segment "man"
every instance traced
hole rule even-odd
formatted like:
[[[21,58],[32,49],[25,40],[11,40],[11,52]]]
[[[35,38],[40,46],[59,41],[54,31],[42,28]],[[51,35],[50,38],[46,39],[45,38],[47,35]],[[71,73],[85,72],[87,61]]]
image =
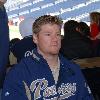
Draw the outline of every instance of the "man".
[[[0,0],[0,88],[2,88],[4,77],[5,76],[6,68],[8,62],[9,48],[9,32],[8,23],[8,19],[7,14],[5,9],[4,4],[6,1],[7,0]]]
[[[34,50],[34,54],[30,57],[24,59],[9,72],[7,76],[4,84],[2,96],[2,100],[93,100],[91,93],[89,89],[89,88],[85,82],[85,80],[78,66],[68,61],[59,54],[59,50],[61,46],[61,34],[62,20],[56,16],[44,15],[35,20],[35,21],[33,24],[33,39],[37,46],[36,50],[35,48]]]

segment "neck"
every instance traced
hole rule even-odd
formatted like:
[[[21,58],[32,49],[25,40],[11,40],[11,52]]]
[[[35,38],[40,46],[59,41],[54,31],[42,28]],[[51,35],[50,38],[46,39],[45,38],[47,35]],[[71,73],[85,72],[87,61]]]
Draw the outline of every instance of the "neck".
[[[57,67],[58,65],[58,58],[59,60],[58,54],[45,54],[41,52],[39,52],[47,62],[50,68],[51,67]]]
[[[47,57],[45,57],[45,58],[47,62],[50,67],[57,67],[58,65],[58,56],[52,55],[54,56],[49,57],[51,56]]]

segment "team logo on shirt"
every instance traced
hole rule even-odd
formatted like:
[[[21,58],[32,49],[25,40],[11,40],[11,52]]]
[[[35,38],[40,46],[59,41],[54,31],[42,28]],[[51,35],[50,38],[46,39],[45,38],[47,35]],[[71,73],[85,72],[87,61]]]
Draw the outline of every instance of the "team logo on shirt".
[[[27,56],[33,55],[33,50],[31,51],[26,51],[24,55],[24,57],[29,57]]]
[[[28,100],[32,100],[31,97],[31,91],[34,95],[34,100],[37,100],[41,98],[42,96],[44,99],[45,100],[45,98],[50,98],[50,100],[56,100],[60,100],[68,98],[74,95],[75,95],[76,89],[76,83],[65,83],[67,84],[62,83],[60,87],[59,86],[57,91],[56,88],[56,86],[54,85],[49,87],[48,85],[48,81],[44,78],[42,79],[38,79],[32,82],[29,88],[25,82],[24,83],[26,91],[26,94],[28,98]],[[57,94],[57,92],[60,96],[59,95],[59,99],[58,99]]]
[[[33,56],[33,58],[34,58],[38,61],[41,59],[37,56],[35,55],[37,54],[34,54],[33,50],[31,51],[26,51],[24,55],[24,57]]]

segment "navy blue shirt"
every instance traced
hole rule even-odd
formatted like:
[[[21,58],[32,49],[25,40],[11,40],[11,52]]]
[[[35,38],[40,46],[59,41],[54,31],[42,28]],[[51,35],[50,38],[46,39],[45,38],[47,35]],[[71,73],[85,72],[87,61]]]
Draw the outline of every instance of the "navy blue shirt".
[[[70,62],[66,59],[59,55],[60,62],[59,77],[57,82],[56,84],[52,73],[45,59],[39,54],[34,50],[34,55],[21,60],[21,62],[12,68],[10,72],[8,74],[5,80],[3,89],[2,94],[2,100],[93,100],[93,98],[90,91],[88,86],[86,83],[84,78],[78,65],[75,64]]]

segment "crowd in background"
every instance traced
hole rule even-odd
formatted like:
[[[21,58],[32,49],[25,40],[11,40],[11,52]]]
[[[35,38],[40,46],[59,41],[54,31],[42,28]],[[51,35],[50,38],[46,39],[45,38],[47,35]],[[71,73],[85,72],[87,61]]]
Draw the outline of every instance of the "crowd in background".
[[[63,32],[64,30],[64,35],[62,35],[62,46],[60,52],[68,59],[73,60],[71,59],[86,58],[100,56],[100,51],[99,53],[100,45],[100,30],[99,32],[100,28],[100,13],[98,12],[91,12],[90,15],[90,25],[86,25],[88,24],[84,22],[80,22],[73,20],[69,20],[64,23]],[[22,21],[19,26],[20,33],[22,36],[24,38],[28,37],[32,37],[32,32],[30,32],[30,29],[32,26],[31,22],[32,18],[27,19],[26,17],[26,20]],[[17,50],[17,48],[19,49],[20,47],[17,47],[16,45],[11,48],[12,50],[13,48],[12,52],[13,51],[15,56],[19,59],[17,56],[18,55],[19,55],[21,59],[21,55],[23,57],[22,55],[24,55],[25,52],[23,53],[20,51],[22,50]],[[22,52],[23,50],[26,51],[28,51],[28,49],[26,50],[24,48],[25,46],[23,46],[23,48]],[[27,45],[25,42],[26,46],[28,46],[30,45]],[[30,26],[30,27],[29,29],[29,24]],[[27,35],[25,36],[22,35]],[[28,47],[29,48],[32,46]],[[29,21],[30,19],[30,23]],[[24,21],[24,25],[23,23]],[[25,24],[26,22],[26,26]],[[34,19],[33,20],[34,22]],[[32,39],[31,40],[32,42]],[[20,53],[17,53],[18,52]]]

